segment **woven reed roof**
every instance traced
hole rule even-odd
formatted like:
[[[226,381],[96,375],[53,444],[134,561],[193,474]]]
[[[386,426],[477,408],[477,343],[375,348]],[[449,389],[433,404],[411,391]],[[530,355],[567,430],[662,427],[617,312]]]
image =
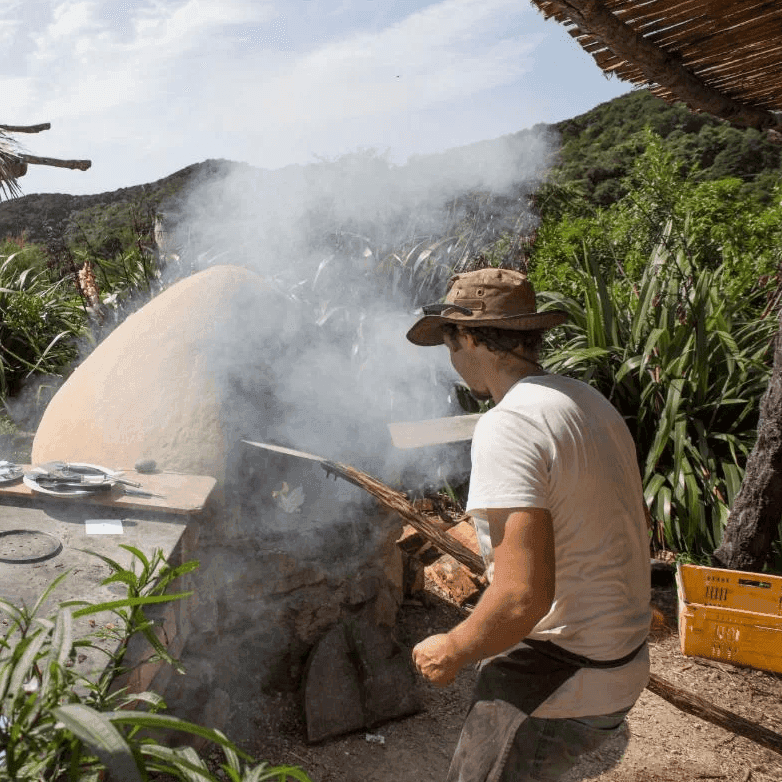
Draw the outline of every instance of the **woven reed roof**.
[[[782,2],[778,0],[531,0],[543,13],[563,24],[584,49],[591,54],[603,71],[640,86],[648,87],[654,94],[669,101],[681,100],[694,109],[706,111],[740,125],[782,131],[782,77]]]

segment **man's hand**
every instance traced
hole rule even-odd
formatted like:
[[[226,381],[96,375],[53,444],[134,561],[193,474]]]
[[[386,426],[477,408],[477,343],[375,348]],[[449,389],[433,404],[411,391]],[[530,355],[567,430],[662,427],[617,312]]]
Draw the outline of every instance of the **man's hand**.
[[[459,653],[452,639],[446,634],[439,634],[428,637],[415,646],[412,653],[414,662],[419,673],[436,686],[444,687],[452,682],[464,663],[464,659]]]

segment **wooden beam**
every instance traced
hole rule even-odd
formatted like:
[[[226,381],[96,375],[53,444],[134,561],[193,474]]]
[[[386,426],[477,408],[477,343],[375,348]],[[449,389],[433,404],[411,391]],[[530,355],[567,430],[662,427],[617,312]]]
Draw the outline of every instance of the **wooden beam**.
[[[51,128],[51,123],[43,123],[38,125],[26,126],[4,125],[0,125],[0,130],[10,132],[37,133]]]
[[[602,0],[535,0],[536,4],[548,15],[554,15],[560,22],[565,18],[578,27],[581,33],[596,38],[616,56],[637,67],[648,82],[664,87],[692,108],[707,112],[736,124],[754,127],[758,129],[782,128],[782,117],[773,112],[737,101],[710,87],[678,61],[675,55],[667,52],[652,43],[618,18],[606,8]]]
[[[670,703],[680,710],[698,717],[742,737],[747,738],[777,753],[782,755],[782,735],[768,729],[727,710],[721,708],[694,694],[680,688],[652,673],[647,689]]]
[[[17,156],[26,163],[30,164],[43,165],[71,169],[86,170],[91,167],[91,160],[63,160],[54,158],[33,156],[26,154],[21,154]]]

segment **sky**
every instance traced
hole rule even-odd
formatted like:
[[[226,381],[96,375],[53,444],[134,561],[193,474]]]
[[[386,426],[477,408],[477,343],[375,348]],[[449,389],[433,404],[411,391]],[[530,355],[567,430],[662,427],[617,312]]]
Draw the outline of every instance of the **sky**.
[[[49,131],[14,136],[29,154],[67,159],[91,159],[92,167],[85,172],[34,165],[19,182],[24,194],[51,192],[89,194],[150,182],[206,159],[223,158],[269,169],[333,159],[358,150],[375,150],[401,166],[411,155],[433,153],[575,116],[630,90],[630,84],[607,78],[560,24],[547,20],[526,0],[125,0],[2,0],[0,7],[0,93],[4,97],[1,124],[26,125],[51,122]]]

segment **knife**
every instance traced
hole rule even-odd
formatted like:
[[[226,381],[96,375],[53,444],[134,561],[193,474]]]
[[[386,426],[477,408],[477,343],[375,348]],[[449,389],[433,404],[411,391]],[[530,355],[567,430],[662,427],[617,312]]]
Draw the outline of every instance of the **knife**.
[[[477,423],[482,414],[472,414],[419,421],[390,423],[388,427],[394,446],[401,449],[406,449],[471,440]]]
[[[99,485],[105,482],[111,482],[133,487],[140,488],[141,484],[121,477],[117,474],[94,467],[54,461],[38,465],[38,469],[46,471],[39,474],[39,478],[54,482],[66,482],[74,484],[80,483],[84,485]]]

